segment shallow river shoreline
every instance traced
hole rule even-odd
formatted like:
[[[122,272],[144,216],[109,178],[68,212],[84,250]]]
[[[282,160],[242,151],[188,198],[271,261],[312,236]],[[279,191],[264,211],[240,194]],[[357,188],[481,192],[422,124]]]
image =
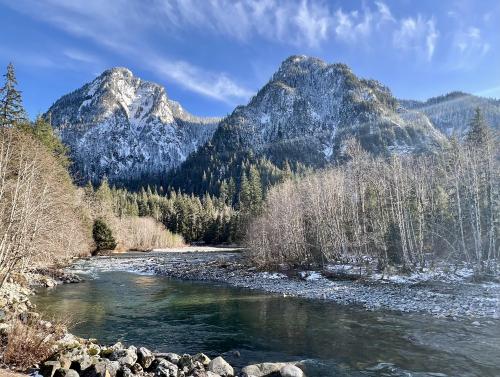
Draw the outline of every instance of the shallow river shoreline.
[[[368,310],[386,310],[427,313],[433,316],[454,319],[468,319],[479,326],[481,321],[499,320],[500,312],[500,285],[493,283],[472,283],[464,281],[433,281],[403,282],[363,279],[354,281],[350,280],[332,280],[313,272],[306,273],[303,278],[287,276],[283,274],[259,272],[245,265],[240,254],[231,252],[180,252],[170,253],[164,251],[160,253],[132,253],[94,258],[77,262],[70,270],[74,272],[87,272],[93,268],[112,271],[126,271],[145,274],[154,274],[184,280],[207,281],[228,284],[235,287],[245,288],[288,296],[332,301],[340,304],[360,306]]]

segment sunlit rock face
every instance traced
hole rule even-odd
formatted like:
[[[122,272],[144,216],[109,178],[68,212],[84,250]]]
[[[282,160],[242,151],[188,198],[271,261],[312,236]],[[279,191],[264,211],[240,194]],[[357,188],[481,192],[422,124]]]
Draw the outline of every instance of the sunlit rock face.
[[[329,64],[319,59],[303,56],[292,56],[283,62],[271,79],[251,100],[246,106],[237,107],[232,114],[221,122],[211,141],[213,145],[221,150],[244,150],[251,149],[255,152],[274,156],[278,159],[301,160],[319,164],[334,161],[342,151],[345,140],[351,137],[357,138],[366,149],[375,153],[404,153],[421,150],[426,150],[444,142],[444,137],[432,124],[425,114],[402,107],[387,87],[374,80],[361,79],[354,75],[350,68],[343,64]]]
[[[114,68],[104,72],[94,80],[77,90],[62,97],[52,105],[45,115],[61,137],[63,142],[69,146],[75,175],[77,179],[98,182],[105,176],[111,181],[124,182],[162,175],[180,164],[191,153],[212,136],[219,119],[195,117],[184,110],[180,104],[169,99],[163,86],[137,78],[127,68]]]

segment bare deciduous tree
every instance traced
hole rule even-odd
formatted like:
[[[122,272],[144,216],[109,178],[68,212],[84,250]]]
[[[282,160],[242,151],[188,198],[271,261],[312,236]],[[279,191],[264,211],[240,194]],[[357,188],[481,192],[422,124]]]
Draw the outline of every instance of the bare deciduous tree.
[[[89,233],[85,225],[84,217],[80,209],[78,195],[65,168],[59,164],[49,151],[32,138],[18,131],[11,129],[2,129],[0,133],[0,275],[3,282],[12,270],[20,270],[50,261],[54,263],[72,256],[82,254],[88,251],[88,241]]]
[[[432,258],[451,258],[455,260],[464,260],[474,267],[478,274],[489,272],[495,265],[492,260],[499,257],[498,245],[499,217],[499,152],[491,143],[481,147],[465,144],[452,146],[449,150],[430,156],[395,155],[387,159],[373,157],[362,151],[358,144],[351,140],[346,144],[350,160],[347,164],[308,176],[298,181],[288,181],[270,190],[263,215],[253,221],[247,234],[247,243],[251,251],[250,256],[259,265],[276,265],[281,263],[322,265],[333,261],[358,260],[366,255],[378,258],[384,267],[391,263],[406,269],[422,268]]]

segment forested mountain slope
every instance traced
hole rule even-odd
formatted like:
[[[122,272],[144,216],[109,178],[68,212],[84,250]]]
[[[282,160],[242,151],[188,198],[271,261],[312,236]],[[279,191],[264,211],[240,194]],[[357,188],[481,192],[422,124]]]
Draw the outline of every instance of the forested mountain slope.
[[[352,137],[358,139],[364,148],[376,154],[407,153],[431,150],[445,143],[445,138],[422,113],[408,110],[400,105],[388,88],[373,80],[359,79],[345,64],[329,64],[318,59],[304,56],[292,56],[284,61],[268,83],[254,96],[246,106],[238,106],[228,118],[223,119],[210,141],[192,155],[169,177],[168,184],[185,190],[200,193],[207,191],[217,193],[217,186],[226,179],[241,176],[241,164],[246,160],[255,162],[263,159],[280,169],[285,169],[287,162],[293,167],[301,165],[319,168],[343,158],[343,142]]]
[[[426,101],[404,100],[399,100],[403,107],[426,114],[435,126],[445,134],[449,136],[455,133],[459,137],[463,136],[467,130],[476,108],[480,108],[483,115],[486,121],[492,128],[500,129],[500,100],[491,99],[457,91],[440,96],[431,98]]]

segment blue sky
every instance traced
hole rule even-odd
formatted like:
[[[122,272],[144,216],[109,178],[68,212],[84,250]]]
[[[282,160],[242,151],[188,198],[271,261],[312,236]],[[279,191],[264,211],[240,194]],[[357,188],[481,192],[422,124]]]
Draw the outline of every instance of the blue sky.
[[[461,90],[500,99],[500,0],[383,1],[265,0],[0,0],[0,66],[3,70],[10,60],[14,63],[27,109],[31,116],[43,112],[62,95],[79,87],[110,67],[123,66],[130,68],[137,76],[164,85],[170,98],[180,101],[186,109],[197,115],[224,115],[232,111],[235,105],[244,104],[270,77],[282,60],[295,53],[319,57],[329,62],[346,62],[361,77],[374,78],[389,86],[397,97],[421,99],[455,90]]]

